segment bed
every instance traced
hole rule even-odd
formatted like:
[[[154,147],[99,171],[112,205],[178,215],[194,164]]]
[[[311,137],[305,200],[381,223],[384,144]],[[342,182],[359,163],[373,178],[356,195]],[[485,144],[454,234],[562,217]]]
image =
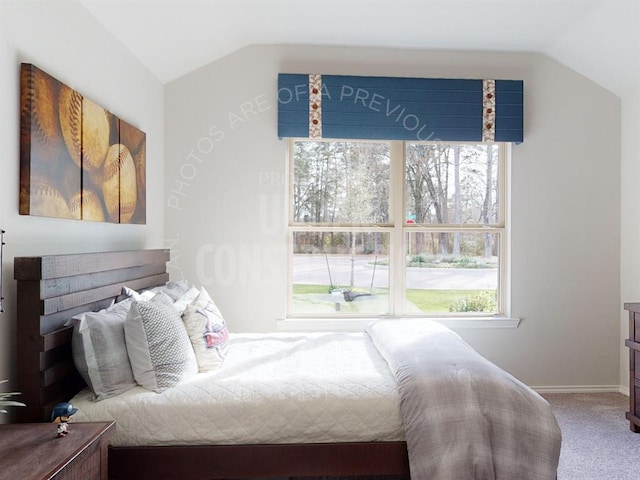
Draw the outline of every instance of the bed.
[[[185,399],[195,398],[195,393],[206,389],[198,383],[208,375],[220,385],[225,382],[233,395],[246,402],[228,408],[249,412],[261,410],[233,386],[248,381],[240,375],[242,360],[260,344],[260,358],[272,357],[269,352],[304,344],[328,345],[329,352],[355,348],[353,356],[362,375],[344,399],[337,393],[328,422],[321,424],[322,411],[310,416],[299,412],[313,412],[314,405],[291,406],[294,398],[307,399],[299,384],[280,389],[283,397],[263,414],[262,424],[279,409],[289,415],[286,420],[306,417],[306,424],[292,426],[292,432],[276,423],[267,434],[249,433],[246,428],[219,428],[218,437],[199,436],[195,427],[183,429],[193,438],[125,437],[126,430],[139,431],[143,428],[121,417],[122,437],[116,437],[109,450],[109,477],[113,479],[186,479],[363,476],[389,476],[422,478],[419,462],[427,463],[434,473],[432,461],[451,455],[463,457],[452,445],[475,451],[475,478],[509,478],[493,468],[500,460],[474,445],[484,445],[481,436],[491,429],[507,433],[498,437],[520,464],[540,462],[540,468],[531,478],[554,478],[560,450],[560,433],[550,408],[539,396],[472,351],[467,364],[463,362],[470,349],[451,332],[436,326],[426,333],[438,341],[424,353],[428,359],[443,349],[453,352],[460,347],[460,361],[445,358],[442,363],[421,360],[433,366],[423,372],[422,391],[416,396],[430,398],[443,427],[436,438],[421,438],[422,432],[438,428],[415,427],[402,422],[411,416],[424,417],[423,406],[416,406],[403,395],[417,387],[404,378],[413,373],[409,357],[417,357],[412,341],[424,332],[423,325],[407,324],[409,336],[398,335],[394,325],[374,325],[371,331],[351,334],[311,334],[302,339],[293,334],[232,334],[228,362],[217,372],[200,375],[164,393],[184,412],[189,410]],[[28,406],[20,411],[20,422],[49,421],[51,409],[57,402],[73,400],[80,408],[79,419],[102,420],[97,404],[109,405],[108,412],[134,398],[126,407],[130,412],[136,402],[154,413],[160,422],[147,429],[162,437],[163,426],[174,422],[173,415],[153,406],[159,395],[137,387],[119,396],[91,404],[85,384],[72,359],[72,327],[65,325],[71,316],[108,307],[121,293],[123,285],[139,291],[165,285],[169,280],[165,265],[171,259],[169,250],[153,250],[19,257],[14,260],[14,275],[18,285],[18,370],[23,400]],[[470,368],[500,377],[485,390],[496,414],[481,406],[481,400],[461,403],[473,386],[465,374]],[[252,380],[270,377],[269,373],[288,369],[279,363],[268,364],[262,361]],[[438,379],[432,372],[449,369],[454,378],[465,378],[454,388]],[[337,371],[345,359],[330,353],[333,359],[317,371]],[[314,356],[305,352],[298,358],[287,353],[281,356],[292,365]],[[453,469],[440,465],[441,471],[432,479],[456,478]],[[499,421],[487,429],[482,425],[491,414]],[[503,387],[506,392],[503,406],[495,392]],[[419,460],[409,454],[417,451],[431,450]],[[213,401],[220,403],[230,400],[223,393]],[[515,450],[511,446],[527,436],[528,440]],[[543,455],[534,450],[540,442],[545,444]],[[336,376],[335,391],[345,390]],[[326,350],[318,350],[319,358],[327,358]],[[225,415],[209,423],[222,424]],[[182,423],[187,420],[179,415],[174,423]],[[482,441],[464,444],[475,436]],[[315,395],[323,398],[333,393],[322,392]],[[218,387],[205,395],[220,394]],[[352,408],[351,417],[340,409]],[[214,411],[200,415],[212,419]],[[313,373],[313,359],[306,370]],[[320,384],[332,381],[319,377]],[[376,388],[358,390],[370,384]],[[485,442],[496,444],[496,437]]]

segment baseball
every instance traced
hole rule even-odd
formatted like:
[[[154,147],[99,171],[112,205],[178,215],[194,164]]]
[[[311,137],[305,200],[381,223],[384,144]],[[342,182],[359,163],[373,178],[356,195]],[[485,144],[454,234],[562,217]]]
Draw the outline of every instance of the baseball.
[[[106,110],[92,101],[85,97],[83,99],[82,122],[82,167],[86,170],[93,171],[101,167],[109,147],[110,127]]]
[[[92,190],[84,188],[81,192],[76,193],[69,202],[69,209],[73,218],[80,218],[83,220],[102,222],[106,221],[100,199],[96,193]]]
[[[97,170],[88,172],[88,176],[86,175],[84,176],[85,180],[87,177],[89,180],[98,191],[101,191],[103,183],[103,172],[102,168]]]
[[[127,147],[121,144],[113,144],[108,151],[104,163],[104,171],[102,188],[105,206],[109,217],[113,222],[128,223],[131,219],[136,208],[137,191],[136,186],[136,171],[133,159]]]
[[[54,187],[46,183],[40,182],[31,182],[29,191],[21,189],[21,204],[23,196],[27,196],[29,200],[23,199],[30,205],[29,214],[39,216],[63,218],[80,218],[79,216],[73,217],[62,194]]]
[[[53,79],[37,68],[30,65],[22,67],[21,76],[21,134],[27,145],[31,140],[31,148],[36,148],[34,152],[40,160],[56,160],[55,151],[60,143],[60,131],[58,117],[55,110],[56,102],[56,93]]]
[[[76,165],[81,166],[81,144],[82,126],[81,122],[82,110],[82,96],[76,91],[63,84],[59,96],[59,118],[63,137],[70,155]]]
[[[77,165],[90,172],[100,168],[105,158],[109,145],[110,128],[106,111],[94,102],[86,98],[76,91],[63,84],[60,92],[59,101],[59,115],[61,131],[70,156]]]

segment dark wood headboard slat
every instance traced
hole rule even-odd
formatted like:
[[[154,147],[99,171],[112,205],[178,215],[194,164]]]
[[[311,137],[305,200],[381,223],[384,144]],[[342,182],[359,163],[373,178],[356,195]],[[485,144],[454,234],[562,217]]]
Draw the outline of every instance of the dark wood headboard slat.
[[[41,386],[46,387],[52,385],[62,379],[66,378],[75,371],[75,366],[72,359],[68,360],[57,364],[52,367],[48,368],[42,372],[41,381]]]
[[[162,274],[166,272],[166,267],[164,263],[130,267],[104,272],[89,274],[85,274],[68,277],[44,280],[42,281],[41,290],[42,298],[48,298],[57,297],[109,285],[128,283],[133,279],[137,279]]]
[[[40,352],[39,359],[39,365],[40,371],[43,371],[58,363],[65,361],[72,358],[72,352],[68,348],[64,348],[67,345],[63,345],[63,348],[55,348],[50,350]]]
[[[165,267],[170,258],[168,249],[64,255],[53,255],[38,257],[15,257],[14,262],[14,277],[17,281],[17,324],[18,376],[21,399],[28,407],[17,410],[19,422],[49,421],[52,406],[61,401],[68,401],[85,386],[73,363],[71,348],[72,328],[63,326],[74,315],[88,311],[96,311],[106,307],[120,294],[123,285],[140,290],[164,284],[170,279]]]
[[[109,297],[115,299],[120,292],[122,287],[121,283],[114,285],[110,285],[93,290],[87,290],[57,297],[48,298],[42,299],[42,314],[46,315],[71,309],[78,306],[88,304]]]
[[[118,282],[113,284],[91,289],[50,298],[43,299],[42,304],[42,314],[47,315],[76,307],[80,305],[86,305],[110,297],[116,298],[122,290],[122,282]],[[152,283],[159,285],[166,282],[168,275],[164,273],[159,275],[155,275],[151,277]],[[131,280],[126,283],[132,288],[139,288],[140,281],[136,280]]]
[[[40,315],[40,330],[39,334],[44,335],[63,328],[64,324],[73,316],[89,311],[98,311],[108,307],[114,300],[114,295],[107,298],[96,302],[80,305],[76,307],[47,315]]]
[[[121,286],[125,284],[130,287],[139,290],[153,287],[164,284],[168,281],[169,275],[166,273],[154,276],[129,280],[115,286],[112,290],[107,290],[108,294],[99,300],[83,303],[68,309],[58,311],[45,315],[40,315],[40,334],[44,335],[62,328],[65,323],[72,317],[78,314],[89,311],[97,311],[107,307],[114,301],[121,291]],[[35,283],[24,281],[20,284]],[[44,310],[43,306],[40,311]]]
[[[85,290],[57,297],[47,298],[43,299],[42,304],[43,314],[45,315],[70,309],[78,306],[87,304],[101,300],[110,297],[114,298],[120,294],[122,289],[123,282],[113,284],[89,290]],[[126,281],[127,285],[134,289],[138,289],[145,285],[159,285],[168,282],[168,274],[163,273],[150,277]]]
[[[44,280],[112,270],[155,263],[161,263],[169,261],[169,250],[165,249],[152,250],[126,251],[60,255],[47,255],[39,257],[19,257],[14,260],[14,275],[16,280]]]
[[[47,352],[54,349],[64,345],[70,343],[72,338],[73,327],[64,327],[60,329],[46,334],[41,336],[41,352]]]

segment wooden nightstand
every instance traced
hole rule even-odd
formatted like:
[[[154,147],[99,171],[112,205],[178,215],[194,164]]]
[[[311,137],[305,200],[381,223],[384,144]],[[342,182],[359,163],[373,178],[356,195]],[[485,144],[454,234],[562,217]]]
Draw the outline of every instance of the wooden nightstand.
[[[0,425],[0,478],[5,479],[36,480],[107,480],[107,456],[109,439],[115,432],[115,422],[81,422],[77,423],[69,423],[69,434],[58,439],[55,423],[17,424]]]

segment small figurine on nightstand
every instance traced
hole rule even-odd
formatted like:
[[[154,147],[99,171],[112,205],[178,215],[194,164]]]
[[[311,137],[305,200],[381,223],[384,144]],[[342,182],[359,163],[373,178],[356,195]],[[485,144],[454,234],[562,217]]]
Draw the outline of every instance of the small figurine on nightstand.
[[[68,433],[68,426],[67,422],[63,421],[60,423],[58,423],[57,428],[57,437],[59,438],[67,435]]]
[[[57,424],[57,437],[60,438],[66,436],[69,432],[68,427],[68,423],[70,419],[79,409],[73,407],[69,402],[63,402],[55,405],[52,411],[51,418],[53,422]]]

